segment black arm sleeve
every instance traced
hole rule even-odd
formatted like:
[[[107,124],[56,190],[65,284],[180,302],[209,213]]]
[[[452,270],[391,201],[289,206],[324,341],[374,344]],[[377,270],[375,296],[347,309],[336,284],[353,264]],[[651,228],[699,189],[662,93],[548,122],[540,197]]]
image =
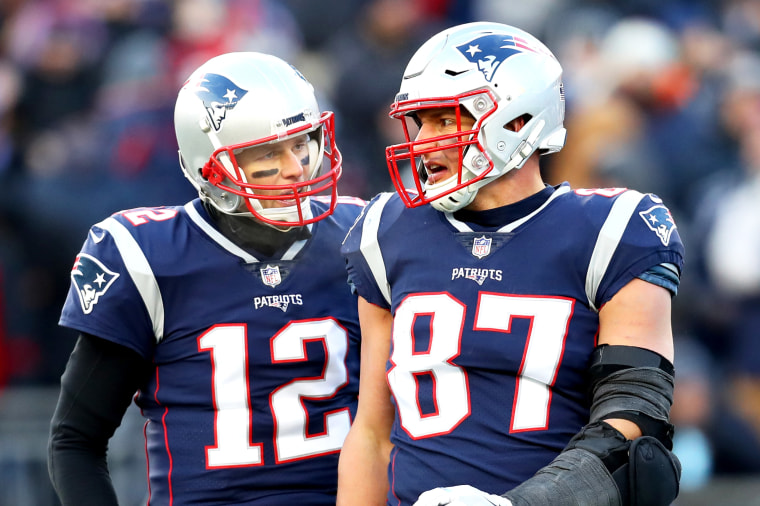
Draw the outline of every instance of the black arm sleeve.
[[[118,504],[109,473],[106,457],[108,442],[118,427],[135,393],[151,372],[153,364],[129,348],[89,335],[81,334],[61,378],[61,389],[57,405],[52,418],[48,449],[48,470],[53,485],[63,506],[73,505],[82,506],[106,506]]]

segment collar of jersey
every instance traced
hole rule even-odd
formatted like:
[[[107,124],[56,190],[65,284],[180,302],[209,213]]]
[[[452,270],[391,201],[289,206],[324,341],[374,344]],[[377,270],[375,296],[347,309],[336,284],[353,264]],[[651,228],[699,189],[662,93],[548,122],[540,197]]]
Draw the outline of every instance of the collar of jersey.
[[[210,219],[202,205],[199,198],[187,203],[184,207],[190,219],[210,238],[230,253],[241,258],[246,263],[257,263],[261,261],[257,258],[237,245],[225,236],[211,223]],[[304,239],[294,242],[285,252],[279,260],[292,260],[301,250],[306,244],[308,239]],[[311,231],[312,224],[307,225]]]
[[[505,233],[510,232],[539,213],[558,197],[570,191],[569,185],[563,183],[557,187],[548,186],[543,190],[519,202],[491,210],[476,212],[468,211],[453,213],[444,213],[447,220],[460,232],[467,232],[482,231],[495,228],[496,224],[507,223],[494,231],[498,233]]]

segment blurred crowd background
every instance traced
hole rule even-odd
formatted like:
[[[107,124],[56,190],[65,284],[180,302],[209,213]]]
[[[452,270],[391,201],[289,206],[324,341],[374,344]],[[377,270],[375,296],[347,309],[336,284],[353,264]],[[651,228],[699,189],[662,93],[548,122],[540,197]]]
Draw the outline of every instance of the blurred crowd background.
[[[422,41],[446,26],[477,20],[505,22],[523,28],[546,42],[565,68],[567,146],[541,163],[549,183],[568,181],[576,187],[628,187],[659,195],[669,205],[687,249],[686,265],[674,310],[677,382],[672,420],[677,424],[676,447],[684,465],[683,490],[696,492],[725,477],[760,477],[760,1],[754,0],[133,0],[0,0],[0,384],[0,420],[31,409],[32,397],[12,392],[50,392],[41,413],[48,414],[75,335],[56,324],[68,288],[70,268],[90,225],[121,209],[184,203],[196,194],[179,169],[172,119],[177,90],[197,65],[221,52],[253,50],[275,54],[295,64],[317,88],[321,107],[336,112],[337,139],[345,160],[340,192],[367,198],[392,189],[384,159],[384,146],[400,141],[398,125],[386,116],[407,60]],[[0,447],[0,471],[15,464],[4,461]],[[17,474],[2,473],[4,482]]]

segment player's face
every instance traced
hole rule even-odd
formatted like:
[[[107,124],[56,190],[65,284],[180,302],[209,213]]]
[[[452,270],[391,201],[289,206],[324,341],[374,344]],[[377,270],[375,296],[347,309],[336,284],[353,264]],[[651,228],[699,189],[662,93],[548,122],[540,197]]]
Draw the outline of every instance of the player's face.
[[[460,113],[459,124],[457,122],[457,110],[453,108],[444,108],[421,110],[416,113],[420,124],[420,129],[416,137],[417,142],[431,139],[430,144],[422,144],[419,148],[424,149],[438,147],[443,149],[422,155],[422,160],[428,177],[427,184],[435,184],[445,180],[457,174],[460,167],[460,150],[456,148],[445,149],[447,145],[464,140],[464,138],[455,137],[450,139],[438,140],[432,140],[433,138],[462,131],[468,131],[473,128],[475,121],[472,117],[464,113]]]
[[[235,155],[238,164],[245,174],[248,183],[258,185],[288,185],[303,181],[305,172],[309,166],[308,135],[298,137],[271,144],[251,147]],[[283,207],[297,205],[293,198],[284,198],[280,200],[259,200],[263,208]],[[255,194],[292,196],[292,192],[288,189],[279,189],[275,190],[255,190]]]

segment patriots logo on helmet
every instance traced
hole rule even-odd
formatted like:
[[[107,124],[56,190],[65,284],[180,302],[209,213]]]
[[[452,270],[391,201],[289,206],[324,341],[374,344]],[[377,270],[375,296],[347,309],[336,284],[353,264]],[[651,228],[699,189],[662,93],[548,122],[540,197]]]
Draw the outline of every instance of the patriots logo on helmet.
[[[90,314],[97,303],[100,297],[104,295],[119,275],[106,267],[97,259],[87,254],[81,253],[76,259],[71,272],[71,279],[73,284],[77,290],[81,306],[84,314]]]
[[[295,66],[291,65],[291,68],[294,70],[298,77],[299,77],[304,81],[308,83],[310,82],[305,78],[305,77]]]
[[[663,205],[656,205],[645,211],[640,212],[639,214],[649,228],[657,234],[664,246],[668,246],[672,233],[676,229],[676,225],[669,210]]]
[[[477,64],[478,69],[483,73],[487,81],[491,81],[496,70],[500,64],[510,57],[525,52],[540,52],[536,49],[532,48],[526,40],[515,36],[499,34],[493,34],[480,37],[456,47],[470,62]]]
[[[238,86],[227,78],[218,74],[208,73],[201,76],[196,83],[193,92],[198,98],[202,100],[213,128],[217,131],[221,129],[223,121],[226,117],[227,111],[233,109],[246,94],[248,91]]]

